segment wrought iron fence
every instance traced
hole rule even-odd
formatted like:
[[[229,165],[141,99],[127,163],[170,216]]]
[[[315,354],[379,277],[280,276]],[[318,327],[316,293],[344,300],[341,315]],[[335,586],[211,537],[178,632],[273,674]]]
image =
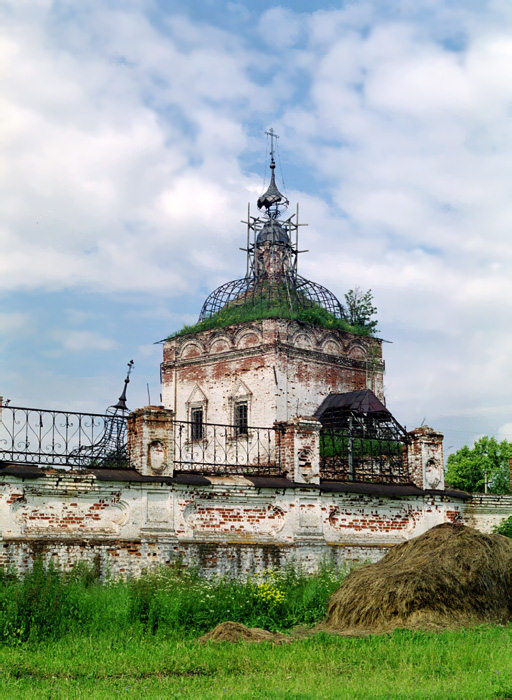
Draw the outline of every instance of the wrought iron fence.
[[[0,462],[16,464],[31,464],[80,468],[116,468],[129,466],[126,413],[114,411],[98,414],[7,406],[0,406]],[[174,457],[175,471],[219,474],[282,475],[280,429],[180,421],[174,421]]]
[[[408,483],[410,479],[408,467],[408,438],[402,428],[393,419],[383,422],[373,420],[367,416],[348,415],[322,427],[320,434],[320,470],[321,478],[334,480],[392,484],[401,483]]]
[[[0,462],[26,463],[84,468],[103,467],[128,467],[128,459],[126,442],[127,428],[125,413],[114,410],[105,414],[98,414],[7,406],[0,406]]]
[[[266,428],[207,423],[202,423],[199,430],[196,422],[182,421],[174,421],[174,462],[175,472],[196,472],[221,475],[282,475],[282,450],[279,427]]]

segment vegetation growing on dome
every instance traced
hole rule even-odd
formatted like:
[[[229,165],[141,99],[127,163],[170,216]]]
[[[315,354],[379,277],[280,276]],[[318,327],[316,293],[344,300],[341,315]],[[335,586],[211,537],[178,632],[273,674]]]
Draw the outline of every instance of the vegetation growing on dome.
[[[240,323],[270,318],[292,319],[307,324],[328,328],[337,329],[356,334],[367,336],[375,333],[377,322],[371,320],[364,315],[359,319],[354,309],[350,310],[352,323],[342,318],[338,318],[319,305],[300,306],[291,305],[283,299],[261,298],[250,303],[232,304],[226,306],[213,315],[202,320],[195,324],[187,326],[169,336],[168,340],[179,336],[192,334],[216,328],[224,327]],[[366,302],[372,298],[370,289],[365,299]],[[348,294],[354,296],[352,289]]]
[[[362,327],[366,330],[368,335],[373,335],[378,332],[377,327],[378,321],[373,317],[377,314],[377,309],[373,304],[373,294],[370,288],[364,293],[357,285],[354,290],[349,290],[345,295],[345,310],[349,323],[358,327]]]

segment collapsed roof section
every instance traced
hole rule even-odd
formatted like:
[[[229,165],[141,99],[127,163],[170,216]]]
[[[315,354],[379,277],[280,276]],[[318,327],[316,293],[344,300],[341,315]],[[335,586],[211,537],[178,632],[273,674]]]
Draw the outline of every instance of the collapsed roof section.
[[[407,432],[395,418],[378,397],[369,389],[343,393],[331,393],[321,403],[314,415],[325,427],[348,425],[348,419],[351,417],[358,420],[352,421],[352,428],[357,432],[368,433],[368,437],[373,431],[370,426],[380,425],[383,429],[387,425],[386,432],[396,437],[401,436],[407,440]]]
[[[407,451],[410,440],[406,431],[370,389],[342,393],[333,393],[326,397],[313,415],[323,424],[320,434],[320,466],[322,478],[375,483],[410,483],[410,478],[408,466]]]

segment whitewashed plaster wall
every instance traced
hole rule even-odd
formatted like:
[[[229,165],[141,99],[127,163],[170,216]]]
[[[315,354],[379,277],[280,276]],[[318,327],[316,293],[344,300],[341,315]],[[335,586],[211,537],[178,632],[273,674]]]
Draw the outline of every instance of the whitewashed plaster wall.
[[[291,320],[267,319],[260,321],[178,337],[164,343],[164,359],[162,365],[162,399],[164,407],[175,411],[177,420],[188,420],[190,406],[204,404],[206,421],[214,423],[233,423],[233,402],[238,398],[249,400],[249,423],[254,426],[271,426],[276,421],[284,421],[299,415],[312,415],[324,398],[332,392],[343,392],[369,388],[383,400],[383,371],[381,341],[340,331],[308,326]]]
[[[80,559],[101,560],[101,568],[115,575],[136,573],[156,563],[167,564],[180,555],[186,563],[199,565],[205,573],[227,573],[244,576],[251,570],[295,560],[313,571],[327,557],[340,563],[357,559],[377,560],[392,545],[420,534],[438,523],[459,521],[487,531],[510,514],[512,498],[466,501],[439,493],[397,497],[357,493],[325,493],[314,487],[288,488],[258,488],[243,477],[209,477],[210,486],[196,486],[177,483],[100,481],[91,475],[60,472],[29,480],[7,475],[0,478],[0,564],[27,568],[38,554],[67,567]]]

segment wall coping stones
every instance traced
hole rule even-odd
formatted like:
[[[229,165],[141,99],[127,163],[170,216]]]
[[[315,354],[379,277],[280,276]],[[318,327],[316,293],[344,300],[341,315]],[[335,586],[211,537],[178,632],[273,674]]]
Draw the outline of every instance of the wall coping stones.
[[[24,479],[33,479],[50,477],[80,482],[92,478],[105,482],[161,483],[171,485],[211,486],[216,485],[227,487],[254,487],[258,489],[275,489],[280,490],[297,489],[326,492],[372,494],[391,497],[415,495],[443,496],[463,500],[483,501],[497,499],[512,500],[512,496],[504,496],[472,494],[456,489],[437,490],[423,489],[413,484],[385,484],[354,482],[342,482],[321,480],[319,484],[298,482],[282,477],[260,476],[239,476],[235,485],[232,477],[213,476],[209,478],[201,474],[183,473],[171,477],[142,475],[134,469],[96,469],[76,471],[53,468],[49,469],[33,465],[0,465],[0,477],[7,476]]]

